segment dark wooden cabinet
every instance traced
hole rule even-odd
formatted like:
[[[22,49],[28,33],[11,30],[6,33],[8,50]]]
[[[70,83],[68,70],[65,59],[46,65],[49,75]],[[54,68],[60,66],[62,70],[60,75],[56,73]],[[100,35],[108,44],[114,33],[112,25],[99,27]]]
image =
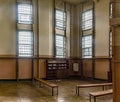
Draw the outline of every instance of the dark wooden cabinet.
[[[68,73],[69,63],[67,60],[47,60],[46,65],[46,78],[49,79],[53,79],[66,78]],[[60,74],[61,72],[61,76]]]

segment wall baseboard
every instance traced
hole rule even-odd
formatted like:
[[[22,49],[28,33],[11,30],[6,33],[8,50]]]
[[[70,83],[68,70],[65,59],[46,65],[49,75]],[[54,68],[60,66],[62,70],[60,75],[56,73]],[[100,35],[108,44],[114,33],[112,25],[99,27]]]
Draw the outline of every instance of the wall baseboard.
[[[32,79],[17,79],[19,80],[15,79],[0,79],[0,83],[2,81],[32,81]]]
[[[0,79],[0,81],[18,81],[15,79]]]

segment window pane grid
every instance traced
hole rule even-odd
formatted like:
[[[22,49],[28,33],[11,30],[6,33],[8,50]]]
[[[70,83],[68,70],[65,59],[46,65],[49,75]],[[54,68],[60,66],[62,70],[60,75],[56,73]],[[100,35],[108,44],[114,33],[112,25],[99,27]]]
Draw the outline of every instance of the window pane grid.
[[[25,57],[29,56],[29,57],[33,55],[33,39],[32,32],[30,31],[19,31],[18,34],[18,45],[19,43],[18,50],[19,56],[22,56],[24,57],[27,56]]]
[[[64,11],[62,11],[56,10],[56,16],[55,14],[56,24],[55,25],[57,29],[60,29],[65,30],[66,24],[66,13],[65,15]]]
[[[65,57],[66,53],[65,44],[65,40],[64,36],[60,35],[56,35],[56,57]]]
[[[85,48],[81,51],[83,51],[83,57],[86,58],[90,58],[92,54],[92,48]]]
[[[18,4],[18,23],[28,24],[32,24],[32,20],[33,22],[32,17],[32,5],[30,4]]]
[[[92,25],[93,20],[92,17],[93,19],[92,14],[92,10],[88,10],[90,11],[83,12],[82,15],[82,29],[85,30],[91,29],[93,24]]]
[[[87,35],[89,36],[83,36],[82,39],[82,57],[85,58],[91,58],[92,56],[92,35]]]

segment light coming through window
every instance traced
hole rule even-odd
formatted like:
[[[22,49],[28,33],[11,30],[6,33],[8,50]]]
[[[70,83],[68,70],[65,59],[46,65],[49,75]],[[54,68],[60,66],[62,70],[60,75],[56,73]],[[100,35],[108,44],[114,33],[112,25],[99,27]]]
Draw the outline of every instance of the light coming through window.
[[[56,35],[56,57],[61,57],[61,58],[65,57],[66,53],[65,48],[65,40],[64,36],[60,35]]]
[[[88,36],[83,36],[82,39],[82,57],[85,58],[92,58],[92,35],[86,35]]]
[[[30,4],[18,4],[18,23],[28,24],[32,24],[32,5]]]
[[[92,15],[92,10],[88,10],[90,11],[86,11],[82,13],[82,30],[87,30],[92,28],[92,18],[93,20]]]
[[[33,33],[30,31],[18,31],[18,50],[19,56],[24,57],[29,57],[33,56]]]
[[[66,25],[65,20],[66,22],[65,18],[66,20],[66,16],[64,12],[59,10],[56,10],[56,17],[55,15],[56,21],[56,28],[59,29],[65,30]]]

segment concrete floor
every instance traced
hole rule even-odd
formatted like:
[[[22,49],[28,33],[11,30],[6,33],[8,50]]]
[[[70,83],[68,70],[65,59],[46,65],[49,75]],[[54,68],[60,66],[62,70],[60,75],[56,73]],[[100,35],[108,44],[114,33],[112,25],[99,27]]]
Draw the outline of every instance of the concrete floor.
[[[39,88],[36,86],[31,82],[0,82],[0,102],[89,102],[88,92],[95,91],[102,90],[102,88],[90,88],[80,89],[80,96],[77,96],[75,92],[76,91],[75,89],[77,84],[82,84],[91,83],[91,82],[86,81],[74,80],[59,80],[57,81],[52,81],[55,83],[59,85],[59,93],[57,97],[57,95],[53,96],[51,96],[51,88],[47,87],[41,88]],[[108,95],[106,96],[97,98],[97,102],[112,102],[112,95]],[[92,82],[92,83],[96,83],[97,82]]]

